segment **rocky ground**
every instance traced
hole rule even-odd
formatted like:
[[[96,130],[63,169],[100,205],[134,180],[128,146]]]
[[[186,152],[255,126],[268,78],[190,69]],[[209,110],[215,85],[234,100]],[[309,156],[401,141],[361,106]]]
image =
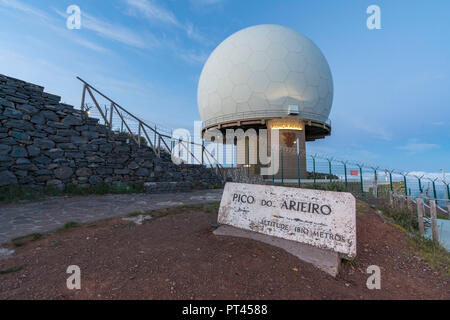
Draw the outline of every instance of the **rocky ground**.
[[[217,219],[217,204],[157,210],[150,213],[153,218],[139,225],[121,218],[113,218],[62,231],[33,240],[23,240],[22,246],[16,248],[11,244],[6,247],[17,251],[13,256],[5,260],[0,260],[0,270],[11,272],[0,274],[0,299],[443,299],[450,300],[450,281],[431,268],[412,251],[407,237],[396,228],[387,224],[366,204],[358,202],[357,232],[358,242],[358,255],[355,261],[344,264],[341,274],[335,279],[312,266],[277,248],[247,239],[220,237],[212,235]],[[82,290],[69,291],[66,286],[68,265],[77,265],[81,268]],[[381,290],[367,290],[366,283],[368,276],[366,270],[369,265],[378,265],[381,269]]]

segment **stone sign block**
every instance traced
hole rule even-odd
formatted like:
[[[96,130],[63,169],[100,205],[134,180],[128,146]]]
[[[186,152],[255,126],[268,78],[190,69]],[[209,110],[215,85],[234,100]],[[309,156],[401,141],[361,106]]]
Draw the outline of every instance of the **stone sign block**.
[[[305,244],[321,249],[328,250],[348,259],[353,259],[356,255],[356,202],[354,196],[348,193],[259,185],[227,183],[222,198],[218,220],[219,224],[229,225],[234,227]]]

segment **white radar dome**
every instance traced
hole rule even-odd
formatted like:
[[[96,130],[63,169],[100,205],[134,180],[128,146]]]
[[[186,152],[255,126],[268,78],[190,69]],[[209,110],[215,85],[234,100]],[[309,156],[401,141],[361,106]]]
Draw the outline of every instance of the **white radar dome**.
[[[296,31],[287,27],[276,25],[256,25],[242,30],[232,35],[220,44],[209,57],[202,71],[198,87],[198,106],[201,117],[207,127],[232,121],[257,118],[266,119],[281,117],[289,115],[291,109],[298,110],[298,117],[323,123],[327,123],[333,100],[333,84],[332,75],[326,59],[319,48],[308,38]]]

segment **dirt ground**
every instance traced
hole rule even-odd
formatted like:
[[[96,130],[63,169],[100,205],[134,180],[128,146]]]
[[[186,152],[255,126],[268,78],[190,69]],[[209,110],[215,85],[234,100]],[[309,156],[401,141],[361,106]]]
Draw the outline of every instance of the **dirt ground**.
[[[406,236],[393,227],[385,224],[368,205],[358,202],[357,232],[358,254],[354,262],[344,264],[341,274],[335,279],[312,266],[281,250],[255,241],[239,238],[217,237],[212,234],[217,220],[217,206],[207,205],[203,207],[164,209],[150,213],[156,218],[139,225],[116,218],[89,224],[48,235],[19,247],[8,246],[16,251],[13,257],[0,261],[0,270],[23,267],[18,271],[0,275],[0,299],[266,299],[450,299],[450,281],[442,277],[422,260],[411,253]],[[81,269],[81,290],[69,291],[66,286],[68,265],[78,265]],[[366,270],[369,265],[378,265],[381,269],[381,290],[367,290],[366,283],[368,276]]]

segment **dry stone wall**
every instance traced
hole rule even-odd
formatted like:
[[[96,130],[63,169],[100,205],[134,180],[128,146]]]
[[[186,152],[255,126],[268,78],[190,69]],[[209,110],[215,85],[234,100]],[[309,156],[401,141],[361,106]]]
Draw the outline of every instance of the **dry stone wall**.
[[[162,191],[179,189],[174,182],[178,182],[183,191],[192,187],[211,187],[222,183],[214,171],[203,166],[187,165],[178,166],[172,163],[170,154],[163,152],[159,159],[149,147],[143,146],[139,147],[134,141],[125,135],[111,131],[108,127],[99,124],[97,119],[87,117],[83,112],[69,105],[60,103],[61,97],[44,92],[43,87],[5,76],[0,74],[0,186],[19,184],[40,187],[50,186],[61,187],[68,185],[86,186],[117,182],[130,183],[148,182],[150,192],[158,192],[158,185],[162,186]]]

